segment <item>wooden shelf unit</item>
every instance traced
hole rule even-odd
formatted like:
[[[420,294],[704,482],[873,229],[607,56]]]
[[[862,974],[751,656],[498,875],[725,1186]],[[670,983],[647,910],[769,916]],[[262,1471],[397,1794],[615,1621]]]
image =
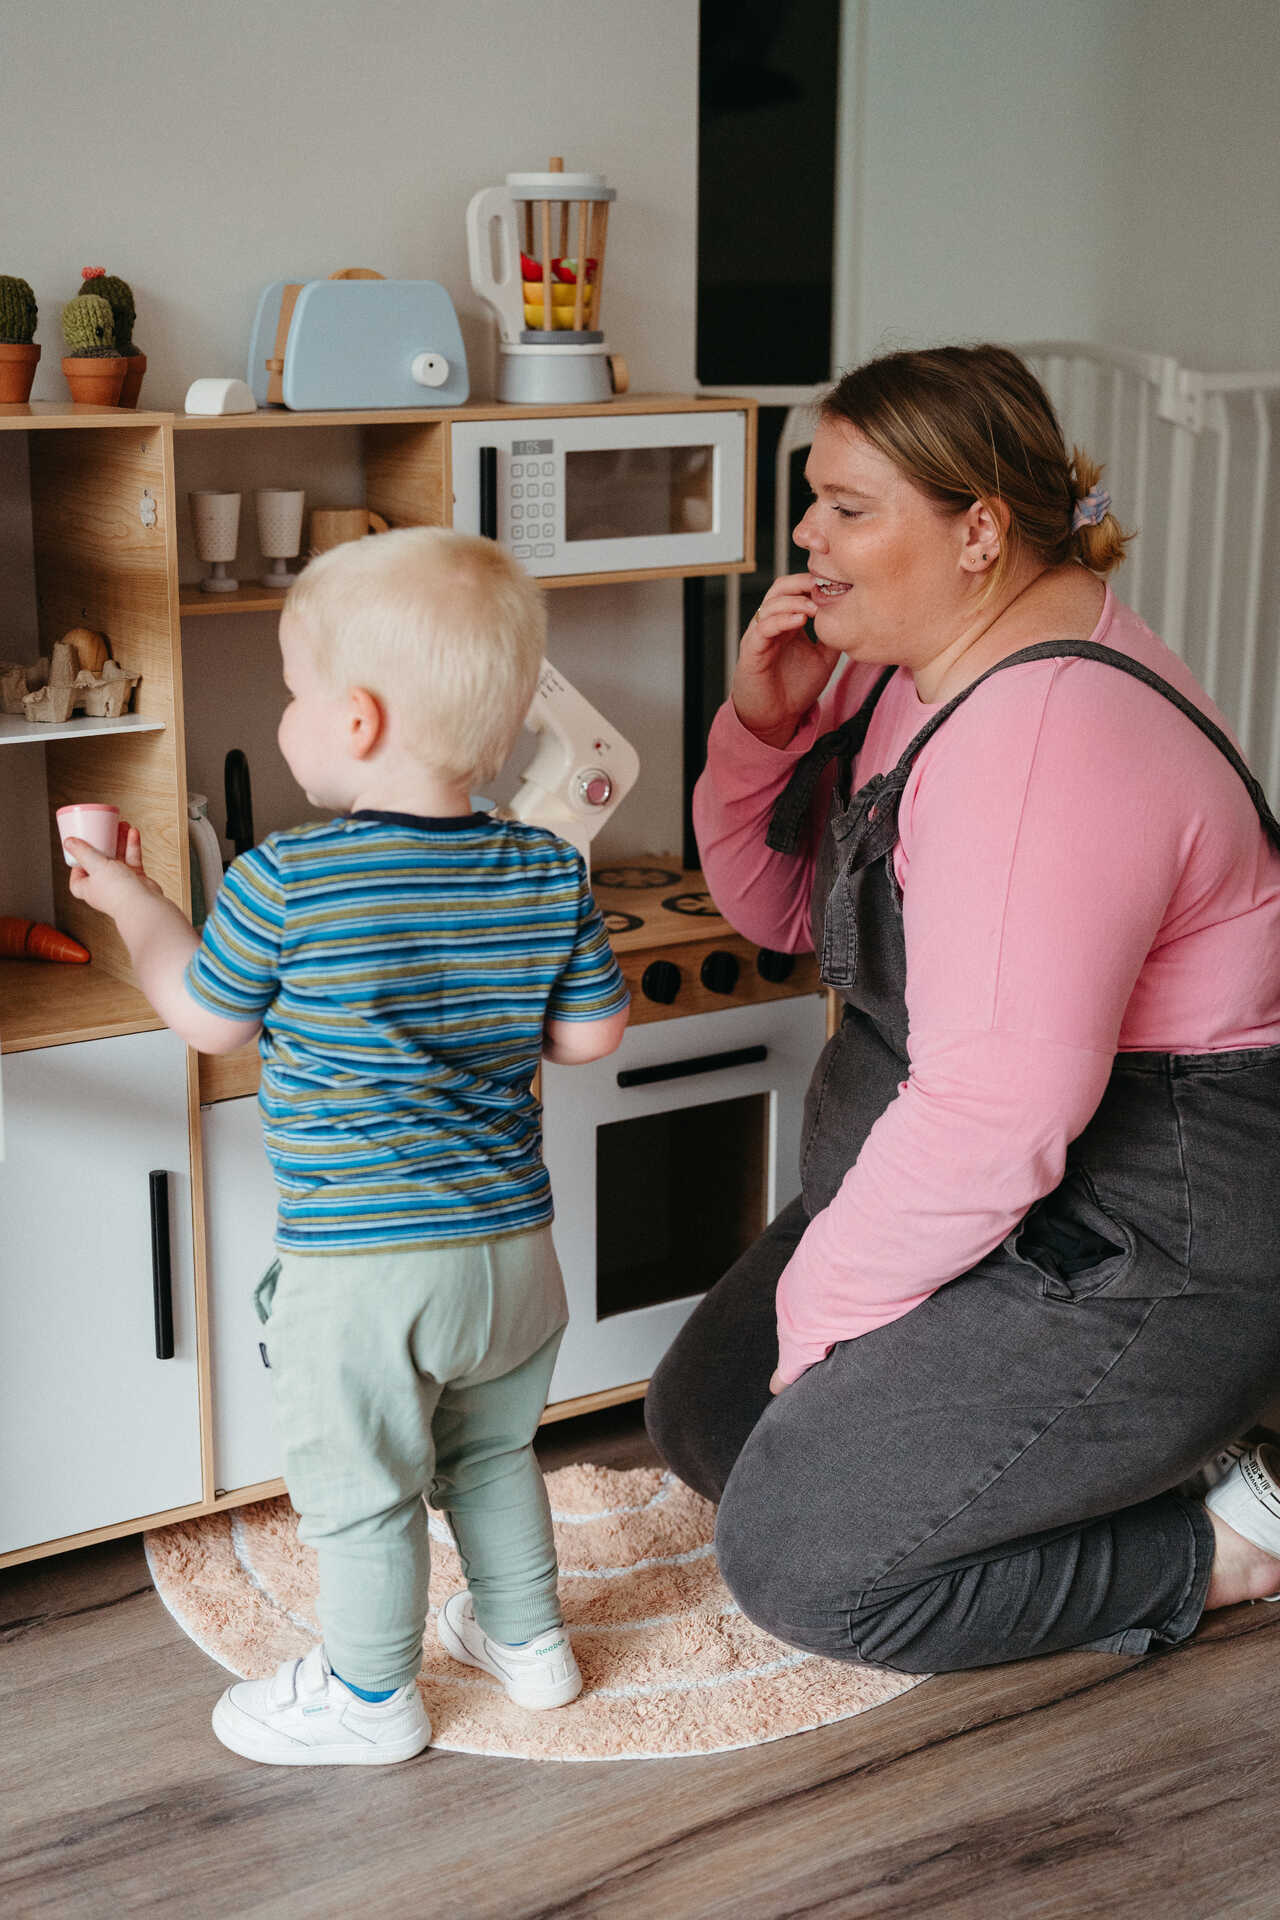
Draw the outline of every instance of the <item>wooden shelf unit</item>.
[[[168,415],[38,402],[0,408],[0,433],[26,433],[37,633],[44,654],[70,627],[89,626],[106,632],[118,663],[141,676],[132,713],[119,722],[81,720],[44,728],[7,716],[2,743],[38,754],[47,800],[47,852],[55,921],[94,955],[89,967],[0,961],[0,1046],[6,1053],[155,1028],[159,1024],[132,979],[127,953],[112,924],[72,898],[56,825],[57,807],[108,798],[143,833],[148,870],[169,897],[188,908],[181,688],[176,639],[177,574],[170,508],[173,490],[172,439]],[[24,914],[30,903],[5,899],[0,910]]]

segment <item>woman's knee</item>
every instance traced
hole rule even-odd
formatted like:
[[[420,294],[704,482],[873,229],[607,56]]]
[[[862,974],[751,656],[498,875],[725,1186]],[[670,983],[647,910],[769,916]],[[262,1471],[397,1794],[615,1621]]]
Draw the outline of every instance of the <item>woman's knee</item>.
[[[678,1340],[657,1367],[651,1379],[644,1403],[644,1416],[649,1438],[663,1460],[683,1482],[708,1499],[719,1500],[725,1477],[717,1471],[705,1431],[706,1401],[694,1369],[687,1364]]]

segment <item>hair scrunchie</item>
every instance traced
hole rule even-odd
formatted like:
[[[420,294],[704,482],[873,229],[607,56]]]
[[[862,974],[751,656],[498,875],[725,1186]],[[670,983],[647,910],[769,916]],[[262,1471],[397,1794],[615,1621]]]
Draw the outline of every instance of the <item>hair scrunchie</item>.
[[[1086,525],[1098,525],[1112,511],[1112,500],[1108,491],[1099,484],[1075,503],[1072,519],[1072,532]]]

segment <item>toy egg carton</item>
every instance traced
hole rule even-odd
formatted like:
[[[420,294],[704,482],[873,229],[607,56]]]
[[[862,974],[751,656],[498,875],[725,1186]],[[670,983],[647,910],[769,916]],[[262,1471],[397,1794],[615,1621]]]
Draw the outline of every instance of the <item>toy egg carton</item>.
[[[4,713],[24,716],[28,721],[58,725],[83,712],[87,717],[115,719],[124,715],[141,676],[127,671],[108,657],[98,672],[78,667],[78,656],[72,645],[59,641],[54,644],[51,658],[28,664],[0,662],[0,708]]]

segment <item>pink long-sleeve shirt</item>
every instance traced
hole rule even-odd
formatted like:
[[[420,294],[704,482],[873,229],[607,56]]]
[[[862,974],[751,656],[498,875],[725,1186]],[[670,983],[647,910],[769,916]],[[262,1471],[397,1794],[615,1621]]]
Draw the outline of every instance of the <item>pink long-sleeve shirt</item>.
[[[1242,781],[1225,757],[1173,703],[1129,675],[1095,661],[1060,659],[1006,668],[965,701],[919,753],[902,798],[894,863],[903,898],[910,1070],[829,1206],[812,1219],[777,1287],[780,1375],[788,1384],[840,1342],[899,1318],[990,1252],[1062,1177],[1067,1149],[1098,1107],[1117,1051],[1209,1052],[1280,1043],[1280,866]],[[774,854],[763,841],[772,805],[808,746],[859,707],[882,668],[851,665],[827,690],[784,750],[757,741],[726,702],[711,728],[707,767],[694,794],[694,816],[705,876],[718,907],[747,938],[786,951],[810,950],[809,904],[814,862],[835,769],[824,778],[801,855]],[[855,766],[854,788],[891,766],[934,712],[901,669],[883,692]],[[1227,731],[1225,721],[1183,665],[1109,590],[1092,639],[1145,663]]]

